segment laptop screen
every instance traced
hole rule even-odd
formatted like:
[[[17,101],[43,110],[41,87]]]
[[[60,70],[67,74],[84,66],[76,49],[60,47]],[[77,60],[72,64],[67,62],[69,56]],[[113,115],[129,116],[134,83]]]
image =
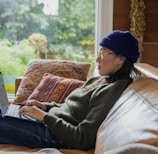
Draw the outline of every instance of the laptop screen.
[[[5,112],[8,107],[9,104],[6,91],[4,85],[3,76],[2,78],[2,74],[0,71],[0,108],[2,115],[3,116]]]

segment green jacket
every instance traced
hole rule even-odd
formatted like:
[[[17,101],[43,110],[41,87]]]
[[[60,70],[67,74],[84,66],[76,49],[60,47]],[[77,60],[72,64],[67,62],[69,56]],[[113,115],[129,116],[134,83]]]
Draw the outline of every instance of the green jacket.
[[[129,84],[131,81],[130,77],[126,79],[119,80],[112,83],[107,83],[99,86],[87,92],[83,92],[81,87],[73,91],[67,98],[63,104],[58,104],[53,102],[50,104],[47,103],[47,107],[48,111],[46,115],[44,117],[44,123],[51,129],[53,133],[55,133],[57,137],[61,139],[64,143],[72,148],[78,149],[82,149],[84,150],[94,148],[96,139],[96,135],[98,128],[102,122],[105,118],[109,111],[112,107],[121,94]],[[101,78],[99,77],[93,77],[86,82],[85,85],[88,85],[95,81],[95,80]]]

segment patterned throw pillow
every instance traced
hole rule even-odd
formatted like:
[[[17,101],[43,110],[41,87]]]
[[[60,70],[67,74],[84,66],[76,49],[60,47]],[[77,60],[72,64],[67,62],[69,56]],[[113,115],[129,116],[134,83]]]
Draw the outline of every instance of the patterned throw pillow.
[[[30,60],[29,62],[23,78],[17,91],[16,96],[12,103],[20,103],[27,99],[33,91],[37,86],[41,80],[43,75],[46,73],[51,73],[51,74],[63,77],[76,79],[85,81],[87,78],[88,73],[89,71],[90,65],[89,63],[81,62],[76,62],[64,60],[48,60],[37,59],[33,60]]]
[[[57,76],[55,76],[51,74],[45,73],[47,74],[44,74],[43,78],[33,92],[29,97],[28,100],[33,99],[43,102],[50,102],[55,101],[57,103],[62,103],[66,100],[65,99],[72,91],[81,86],[84,84],[84,81],[79,80],[75,79],[66,78]]]

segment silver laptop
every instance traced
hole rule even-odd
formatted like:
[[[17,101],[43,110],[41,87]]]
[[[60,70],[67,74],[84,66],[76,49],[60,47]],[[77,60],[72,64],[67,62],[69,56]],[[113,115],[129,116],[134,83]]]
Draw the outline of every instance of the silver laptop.
[[[18,118],[31,121],[35,121],[39,122],[39,121],[27,115],[19,115],[19,108],[22,106],[19,104],[20,105],[16,104],[10,104],[8,101],[8,99],[6,91],[4,85],[3,76],[2,78],[2,74],[0,71],[0,108],[2,116],[3,117],[11,117]]]

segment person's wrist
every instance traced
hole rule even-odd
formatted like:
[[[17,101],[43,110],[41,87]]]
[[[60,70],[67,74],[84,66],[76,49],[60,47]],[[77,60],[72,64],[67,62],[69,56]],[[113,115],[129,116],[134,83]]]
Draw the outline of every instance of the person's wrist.
[[[47,109],[46,105],[44,104],[42,104],[42,108],[40,108],[44,111],[48,110]]]
[[[45,118],[47,114],[45,111],[45,115],[44,113],[42,122],[46,125],[45,120]]]

